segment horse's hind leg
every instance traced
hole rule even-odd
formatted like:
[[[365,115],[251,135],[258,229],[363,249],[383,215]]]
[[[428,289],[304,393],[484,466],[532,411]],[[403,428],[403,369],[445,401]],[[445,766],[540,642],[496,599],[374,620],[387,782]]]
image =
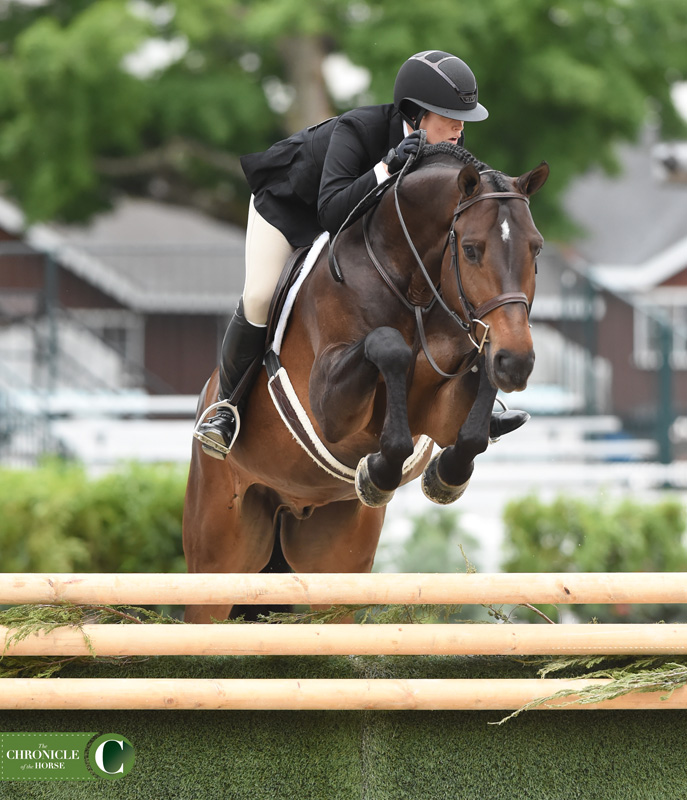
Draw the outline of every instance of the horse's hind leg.
[[[281,537],[283,552],[292,568],[299,573],[367,573],[371,572],[385,514],[386,508],[370,508],[354,500],[333,503],[317,508],[308,519],[299,520],[285,514]],[[312,609],[317,611],[331,608],[331,604],[313,604]],[[337,620],[342,623],[354,622],[353,613]]]
[[[445,448],[433,457],[425,469],[422,479],[422,490],[427,497],[434,502],[441,504],[451,503],[460,498],[466,489],[473,471],[475,457],[487,449],[489,438],[489,428],[494,401],[497,391],[489,382],[483,361],[480,361],[479,384],[475,400],[464,423],[461,427],[455,444]]]
[[[332,503],[316,508],[309,518],[300,520],[284,514],[281,538],[283,552],[291,567],[298,573],[369,573],[372,568],[386,509],[365,507],[357,499]],[[325,606],[313,606],[320,609]]]
[[[221,462],[203,456],[192,459],[185,501],[183,525],[184,550],[189,573],[213,573],[258,572],[266,566],[272,553],[274,541],[274,504],[261,487],[251,486],[241,496],[239,485],[227,462]],[[213,619],[226,619],[232,608],[231,604],[219,603],[205,606],[191,605],[186,607],[185,622],[208,623]],[[194,452],[201,449],[194,443]]]

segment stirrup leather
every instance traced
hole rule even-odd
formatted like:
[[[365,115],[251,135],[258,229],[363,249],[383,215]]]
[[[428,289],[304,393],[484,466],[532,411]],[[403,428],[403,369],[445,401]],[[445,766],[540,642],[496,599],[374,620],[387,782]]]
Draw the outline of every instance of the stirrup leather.
[[[208,406],[201,415],[197,422],[193,432],[193,437],[200,441],[203,446],[203,450],[207,453],[206,448],[209,448],[215,452],[220,452],[224,458],[230,452],[238,436],[240,429],[240,417],[237,407],[228,400],[221,400]],[[210,414],[220,408],[228,408],[232,413],[235,420],[235,428],[233,436],[228,446],[226,446],[204,435],[199,429]]]

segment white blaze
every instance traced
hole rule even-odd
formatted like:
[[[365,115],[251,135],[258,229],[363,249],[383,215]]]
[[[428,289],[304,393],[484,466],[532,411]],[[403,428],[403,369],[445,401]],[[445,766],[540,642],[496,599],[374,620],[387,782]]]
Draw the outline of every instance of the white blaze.
[[[501,236],[503,241],[505,242],[509,241],[510,237],[510,230],[509,226],[508,221],[504,221],[501,226],[501,232],[502,230]]]

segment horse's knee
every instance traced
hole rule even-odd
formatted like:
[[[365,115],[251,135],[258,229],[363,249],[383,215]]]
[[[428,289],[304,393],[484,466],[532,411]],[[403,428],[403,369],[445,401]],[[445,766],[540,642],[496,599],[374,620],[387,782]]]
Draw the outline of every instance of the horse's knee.
[[[412,350],[405,341],[400,331],[391,327],[380,327],[369,333],[365,340],[365,357],[376,366],[385,377],[389,372],[395,371],[405,375],[411,362],[412,356]]]

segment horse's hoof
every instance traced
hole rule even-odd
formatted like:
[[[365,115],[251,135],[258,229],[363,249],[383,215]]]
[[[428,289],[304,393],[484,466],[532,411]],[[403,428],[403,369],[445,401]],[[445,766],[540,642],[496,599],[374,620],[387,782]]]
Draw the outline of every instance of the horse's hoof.
[[[356,471],[355,486],[357,495],[360,501],[365,505],[372,508],[384,507],[392,498],[395,492],[382,490],[373,483],[370,476],[369,467],[369,461],[370,455],[361,458]]]
[[[464,483],[458,486],[453,486],[444,482],[438,474],[438,462],[443,450],[434,456],[427,465],[422,475],[421,484],[422,490],[426,497],[433,502],[443,505],[447,505],[456,501],[463,495],[470,481],[469,479]]]

